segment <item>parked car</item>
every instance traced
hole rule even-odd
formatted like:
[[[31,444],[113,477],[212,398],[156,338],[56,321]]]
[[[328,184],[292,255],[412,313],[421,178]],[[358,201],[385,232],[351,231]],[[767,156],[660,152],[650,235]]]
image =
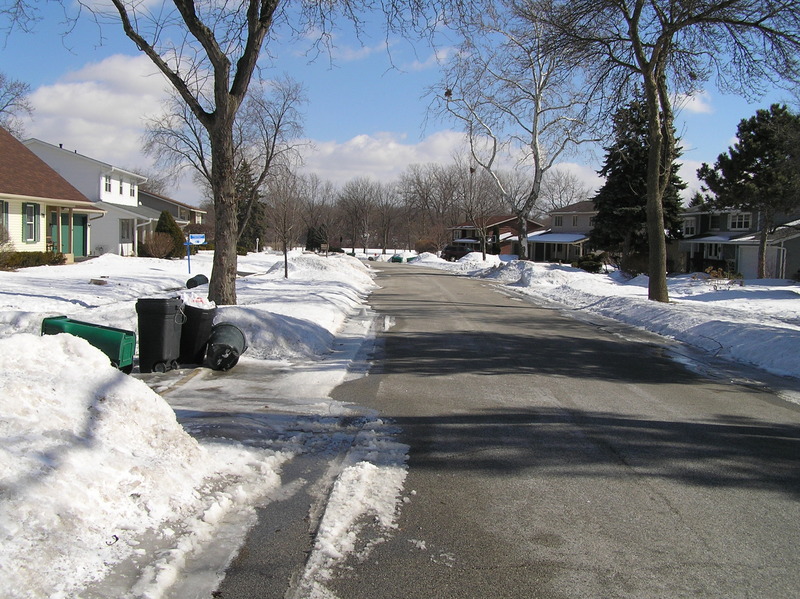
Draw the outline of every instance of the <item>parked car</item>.
[[[452,245],[447,245],[442,251],[440,255],[441,258],[448,261],[454,261],[459,259],[466,255],[472,251],[469,247],[464,246]]]

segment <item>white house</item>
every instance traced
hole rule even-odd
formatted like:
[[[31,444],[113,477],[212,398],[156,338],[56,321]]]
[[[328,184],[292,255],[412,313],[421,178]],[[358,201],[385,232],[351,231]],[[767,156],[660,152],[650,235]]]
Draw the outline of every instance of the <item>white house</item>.
[[[159,212],[139,205],[138,188],[147,178],[112,165],[37,139],[29,139],[23,142],[30,150],[106,213],[91,219],[92,242],[89,251],[90,255],[109,253],[124,255],[136,255],[138,251],[137,228],[149,226],[159,217]]]

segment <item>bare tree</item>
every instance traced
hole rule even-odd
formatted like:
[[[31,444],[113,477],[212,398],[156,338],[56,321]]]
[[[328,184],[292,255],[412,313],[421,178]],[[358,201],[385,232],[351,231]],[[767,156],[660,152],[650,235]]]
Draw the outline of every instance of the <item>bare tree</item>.
[[[302,199],[300,185],[300,180],[294,172],[284,171],[277,176],[270,178],[267,186],[266,199],[270,213],[270,228],[273,233],[274,239],[280,247],[284,257],[284,277],[288,279],[288,252],[296,246],[300,237],[302,226]]]
[[[760,92],[764,84],[773,85],[783,80],[797,81],[800,44],[800,14],[796,0],[627,0],[544,0],[540,2],[520,2],[521,10],[533,24],[544,17],[554,31],[552,47],[562,48],[567,44],[573,51],[582,53],[582,60],[591,69],[590,80],[605,87],[608,97],[615,97],[617,106],[628,102],[635,87],[643,90],[649,123],[649,151],[647,171],[647,223],[649,246],[649,299],[664,302],[669,300],[666,278],[666,244],[663,229],[663,197],[669,183],[677,151],[673,125],[672,96],[677,93],[692,93],[713,77],[722,89],[751,95]]]
[[[590,186],[583,182],[571,171],[559,168],[555,168],[548,171],[543,180],[540,194],[542,214],[576,203],[588,200],[591,196],[593,190]]]
[[[456,165],[460,174],[460,206],[468,222],[474,227],[479,243],[483,258],[485,261],[488,247],[488,230],[492,220],[499,215],[502,209],[503,200],[494,176],[490,171],[478,168],[473,161],[457,158]]]
[[[527,238],[527,220],[538,201],[544,176],[566,152],[585,142],[597,140],[586,119],[591,89],[581,84],[574,51],[545,45],[545,23],[520,16],[513,1],[499,2],[496,10],[471,16],[475,19],[466,23],[467,39],[456,58],[445,73],[438,108],[465,125],[473,161],[491,176],[512,213],[517,217],[521,240]],[[528,178],[527,190],[511,189],[506,184],[512,180],[519,182],[519,178],[502,177],[500,173],[510,164]],[[527,243],[520,243],[520,258],[527,259]]]
[[[26,83],[8,78],[5,74],[0,73],[0,126],[19,138],[24,135],[23,127],[20,117],[25,115],[30,116],[33,110],[28,97],[30,93],[30,86]]]
[[[408,212],[417,215],[418,239],[430,240],[439,250],[452,240],[450,229],[463,219],[463,214],[459,200],[459,177],[458,168],[454,165],[445,166],[437,164],[428,164],[424,165],[410,165],[400,177],[399,188]]]
[[[353,251],[357,245],[361,245],[366,253],[374,233],[373,225],[379,188],[379,183],[365,177],[360,177],[347,182],[339,192],[337,203],[342,213],[345,226],[349,232]]]
[[[235,186],[237,210],[237,241],[242,236],[268,175],[277,168],[285,168],[296,159],[301,143],[302,126],[299,106],[306,101],[303,87],[287,76],[251,88],[243,105],[235,118],[233,134],[236,172],[245,167],[252,175],[243,189],[240,178]],[[211,142],[208,133],[181,99],[173,96],[168,102],[165,114],[148,120],[145,136],[145,151],[176,172],[188,167],[192,167],[202,187],[212,192]]]

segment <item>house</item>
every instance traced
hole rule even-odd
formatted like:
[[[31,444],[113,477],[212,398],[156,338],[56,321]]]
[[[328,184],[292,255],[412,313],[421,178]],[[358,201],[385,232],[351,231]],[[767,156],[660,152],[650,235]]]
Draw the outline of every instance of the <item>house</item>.
[[[712,267],[740,274],[745,278],[756,278],[758,273],[758,254],[760,214],[735,210],[713,211],[702,206],[684,211],[683,239],[678,246],[685,257],[688,272],[700,272]],[[776,230],[768,235],[766,261],[768,278],[792,278],[800,274],[800,213],[780,216]]]
[[[490,216],[484,219],[485,226],[479,227],[472,221],[462,223],[451,228],[453,245],[468,247],[474,251],[481,251],[481,241],[480,228],[484,229],[486,233],[486,253],[491,254],[519,254],[519,225],[516,215],[504,215],[502,216]],[[527,218],[527,226],[528,232],[543,229],[543,224]]]
[[[204,224],[206,212],[196,207],[188,205],[161,195],[139,189],[138,193],[140,208],[150,210],[157,216],[148,223],[137,226],[138,244],[144,243],[149,235],[153,233],[162,212],[165,211],[170,213],[181,228],[190,225],[199,225]]]
[[[550,212],[551,226],[548,230],[538,231],[528,235],[529,255],[533,261],[560,262],[570,263],[577,258],[585,254],[589,236],[594,224],[594,218],[597,212],[593,201],[586,200],[557,209]]]
[[[105,213],[103,217],[92,221],[92,241],[89,251],[90,255],[99,255],[108,252],[127,256],[138,254],[138,242],[137,229],[148,225],[159,216],[154,210],[139,206],[138,188],[147,178],[112,165],[37,139],[28,139],[22,143],[75,187]]]
[[[87,256],[92,243],[90,220],[103,216],[104,211],[92,203],[89,199],[8,132],[0,127],[0,215],[2,225],[7,232],[14,251],[57,251],[65,254],[68,261]]]

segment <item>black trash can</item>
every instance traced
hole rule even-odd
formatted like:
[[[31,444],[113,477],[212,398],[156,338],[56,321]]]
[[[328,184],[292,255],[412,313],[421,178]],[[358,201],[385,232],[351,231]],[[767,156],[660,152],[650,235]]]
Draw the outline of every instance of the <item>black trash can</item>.
[[[212,327],[210,336],[208,341],[207,358],[209,367],[215,370],[228,370],[236,365],[240,356],[247,349],[245,336],[243,332],[233,324],[223,322],[217,324]]]
[[[142,298],[137,301],[136,310],[138,315],[139,365],[140,372],[144,373],[155,372],[164,372],[168,370],[178,368],[178,358],[180,354],[180,342],[182,325],[185,319],[182,309],[182,299],[177,298]]]
[[[202,365],[205,357],[207,345],[211,332],[213,321],[217,311],[215,306],[205,308],[191,305],[187,303],[183,307],[185,318],[181,332],[179,364],[185,364]]]
[[[204,285],[209,283],[209,279],[203,274],[199,274],[187,280],[186,285],[187,289],[192,289],[197,287],[200,285]]]

